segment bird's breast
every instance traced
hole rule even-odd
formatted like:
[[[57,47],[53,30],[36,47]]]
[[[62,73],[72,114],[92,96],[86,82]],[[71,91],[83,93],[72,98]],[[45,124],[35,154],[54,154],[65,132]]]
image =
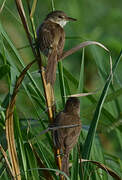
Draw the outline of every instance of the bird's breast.
[[[65,42],[65,33],[63,28],[58,24],[51,22],[45,22],[41,25],[40,26],[37,31],[37,42],[39,47],[41,51],[45,56],[49,56],[49,55],[52,51],[52,49],[56,48],[58,59],[62,54]]]

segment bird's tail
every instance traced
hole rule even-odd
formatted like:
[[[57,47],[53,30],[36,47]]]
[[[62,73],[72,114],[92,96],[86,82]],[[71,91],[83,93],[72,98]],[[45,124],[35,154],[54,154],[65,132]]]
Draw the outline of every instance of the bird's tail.
[[[62,166],[61,170],[67,174],[68,177],[69,175],[69,153],[65,154],[64,155],[62,158],[62,162],[61,166]]]
[[[57,60],[57,53],[55,49],[53,49],[51,53],[48,57],[48,62],[46,70],[46,79],[47,85],[49,82],[52,86],[53,88],[56,78],[56,74]]]

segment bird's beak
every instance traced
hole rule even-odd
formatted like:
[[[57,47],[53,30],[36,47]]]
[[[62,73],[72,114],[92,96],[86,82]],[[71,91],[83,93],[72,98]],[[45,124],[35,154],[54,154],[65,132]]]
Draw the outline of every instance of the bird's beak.
[[[77,19],[69,17],[67,17],[67,20],[70,21],[77,21]]]

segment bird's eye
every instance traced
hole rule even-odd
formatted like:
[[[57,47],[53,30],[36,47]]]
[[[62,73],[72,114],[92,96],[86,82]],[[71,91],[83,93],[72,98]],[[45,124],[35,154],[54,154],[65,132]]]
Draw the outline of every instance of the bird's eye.
[[[58,17],[61,18],[63,17],[59,15]]]

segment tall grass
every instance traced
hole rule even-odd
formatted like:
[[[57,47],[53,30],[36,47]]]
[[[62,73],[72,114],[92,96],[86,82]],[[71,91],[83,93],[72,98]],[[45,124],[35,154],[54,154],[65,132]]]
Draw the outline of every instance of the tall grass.
[[[43,90],[43,83],[40,79],[40,76],[38,72],[38,67],[34,64],[28,68],[26,74],[25,71],[27,62],[31,62],[34,58],[30,49],[31,55],[25,56],[28,58],[26,62],[23,53],[28,54],[28,49],[24,49],[25,52],[21,51],[16,48],[16,44],[12,42],[11,38],[7,33],[1,21],[0,26],[0,70],[1,88],[5,87],[3,94],[0,97],[0,148],[1,152],[0,161],[0,180],[6,180],[11,179],[14,175],[11,171],[12,164],[6,141],[5,128],[6,128],[5,117],[7,108],[13,97],[12,95],[16,87],[20,74],[25,73],[19,78],[23,81],[19,85],[16,93],[17,97],[14,102],[13,122],[15,146],[20,172],[15,178],[15,179],[19,178],[24,180],[53,179],[60,179],[56,172],[60,172],[55,161],[51,134],[49,131],[44,134],[39,134],[48,127],[49,123],[44,91]],[[91,45],[90,53],[92,54],[99,74],[99,78],[103,81],[101,90],[96,94],[89,96],[80,98],[81,104],[81,113],[82,129],[77,146],[72,150],[70,157],[70,175],[69,179],[75,180],[82,179],[91,179],[95,180],[102,179],[102,180],[119,179],[122,175],[122,161],[120,155],[122,146],[121,137],[121,104],[118,99],[122,94],[122,88],[118,89],[114,88],[114,76],[117,81],[116,73],[117,67],[122,55],[122,51],[113,61],[112,72],[110,72],[109,61],[109,55],[103,54],[106,58],[105,63],[100,62],[102,59],[100,50],[93,45]],[[77,59],[81,59],[81,66],[78,73],[80,77],[76,78],[67,68],[61,60],[58,64],[57,71],[57,79],[55,87],[55,96],[57,111],[62,110],[66,101],[66,95],[84,92],[87,92],[84,85],[85,67],[85,57],[86,49],[82,51],[82,57],[74,57]],[[107,143],[117,147],[114,148],[114,154],[105,150],[104,143],[107,145]],[[13,18],[16,25],[20,21],[18,16],[15,18],[12,14],[11,18]],[[106,63],[108,67],[108,72],[105,72],[106,68]],[[65,60],[70,61],[69,57]],[[100,142],[103,140],[108,142]],[[75,36],[72,40],[75,41]],[[7,11],[7,7],[4,11]],[[112,139],[112,135],[115,137]]]

